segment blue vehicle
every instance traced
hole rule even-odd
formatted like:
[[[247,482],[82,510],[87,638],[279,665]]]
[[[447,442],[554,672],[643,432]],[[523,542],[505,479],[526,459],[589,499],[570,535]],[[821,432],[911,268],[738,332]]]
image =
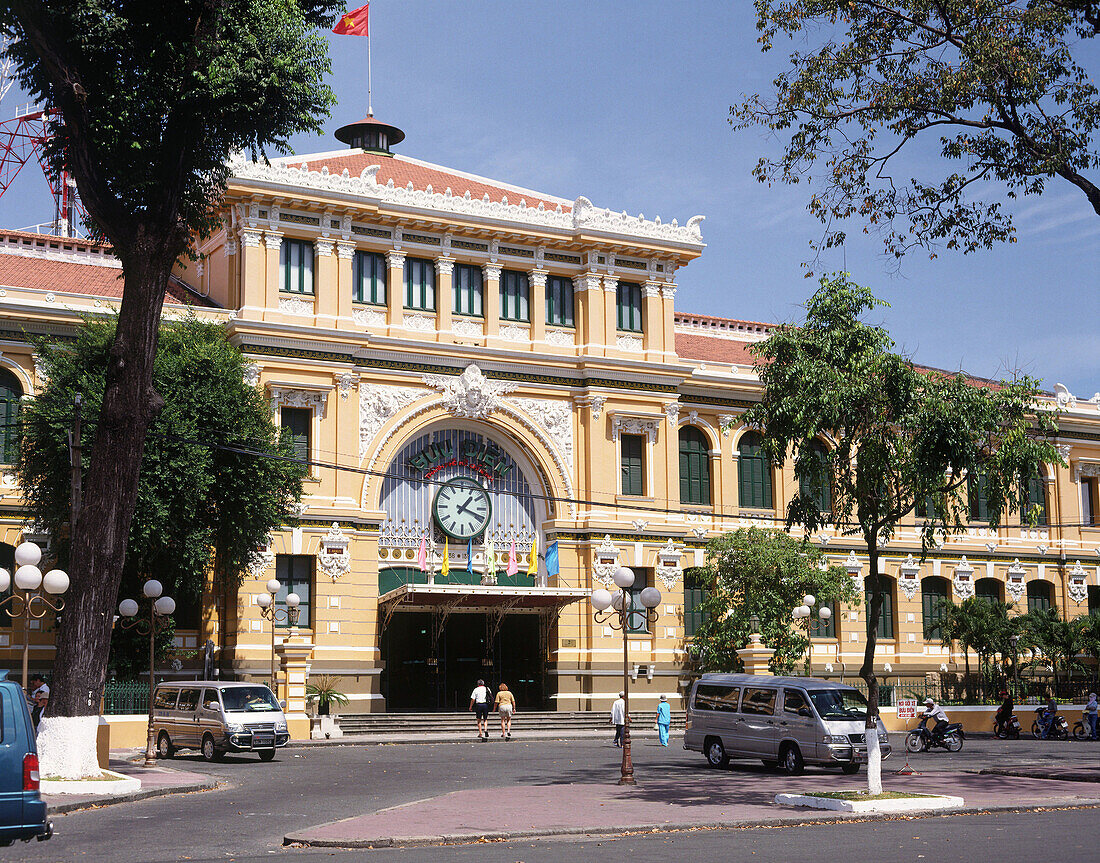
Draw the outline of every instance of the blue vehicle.
[[[53,825],[47,818],[47,808],[39,793],[39,764],[34,730],[26,698],[20,686],[7,679],[7,671],[0,671],[0,846],[10,845],[17,839],[28,841],[33,837],[43,842],[53,835]]]

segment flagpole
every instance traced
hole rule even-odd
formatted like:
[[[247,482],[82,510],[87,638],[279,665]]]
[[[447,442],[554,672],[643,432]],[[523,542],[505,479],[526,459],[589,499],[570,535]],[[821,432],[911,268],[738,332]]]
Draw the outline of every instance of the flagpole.
[[[374,29],[368,26],[368,31],[367,35],[368,43],[368,116],[373,118],[372,95],[372,80],[371,47],[371,29]]]

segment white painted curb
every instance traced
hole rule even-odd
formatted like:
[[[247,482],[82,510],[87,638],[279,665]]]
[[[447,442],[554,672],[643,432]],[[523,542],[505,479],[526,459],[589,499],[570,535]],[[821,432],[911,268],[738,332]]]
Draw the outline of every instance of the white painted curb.
[[[957,809],[964,807],[964,799],[960,797],[946,796],[934,796],[884,799],[880,800],[850,800],[802,794],[790,794],[780,793],[775,796],[774,802],[778,804],[856,813],[888,813],[934,811]]]
[[[104,769],[103,773],[116,778],[112,780],[58,780],[42,779],[40,783],[40,793],[50,795],[62,794],[99,795],[113,795],[133,793],[141,789],[141,780]]]

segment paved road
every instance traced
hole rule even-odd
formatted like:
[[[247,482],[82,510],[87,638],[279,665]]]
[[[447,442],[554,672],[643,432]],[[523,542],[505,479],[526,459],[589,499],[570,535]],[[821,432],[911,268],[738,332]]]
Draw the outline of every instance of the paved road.
[[[308,826],[461,789],[507,785],[611,780],[617,775],[618,749],[592,741],[525,743],[518,738],[511,742],[468,742],[443,745],[315,747],[285,750],[269,765],[244,756],[211,765],[184,756],[179,763],[224,779],[227,786],[215,791],[138,802],[57,817],[57,834],[51,842],[0,849],[0,860],[57,861],[93,860],[111,863],[188,860],[332,859],[332,850],[282,849],[282,835]],[[1077,843],[1096,849],[1100,843],[1100,817],[1091,810],[1020,816],[973,816],[788,830],[716,831],[588,843],[575,841],[480,845],[475,848],[412,849],[367,852],[372,860],[431,860],[526,861],[621,859],[625,853],[635,862],[697,851],[700,859],[729,858],[729,850],[768,852],[766,859],[792,859],[791,849],[801,847],[816,858],[834,839],[826,838],[841,829],[868,849],[887,836],[892,849],[914,848],[913,855],[893,859],[918,859],[919,835],[936,844],[955,834],[1004,843],[1004,860],[1054,854],[1051,838],[1064,850],[1059,859],[1095,859],[1077,856]],[[1021,765],[1100,765],[1100,743],[970,740],[960,756],[938,753],[914,756],[913,767],[923,771]],[[700,755],[646,741],[634,748],[639,782],[651,777],[697,776],[705,769]],[[363,852],[334,852],[338,859],[365,860]],[[939,862],[957,859],[938,849],[926,858]],[[1031,842],[1032,832],[1048,837],[1045,843]],[[747,764],[732,769],[756,772],[757,765]]]

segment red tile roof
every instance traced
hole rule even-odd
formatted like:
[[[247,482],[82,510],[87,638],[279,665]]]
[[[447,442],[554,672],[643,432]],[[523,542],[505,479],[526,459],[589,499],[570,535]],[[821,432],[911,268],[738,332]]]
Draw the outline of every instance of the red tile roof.
[[[753,365],[755,358],[748,350],[754,342],[738,341],[727,338],[716,338],[700,335],[675,332],[675,346],[677,354],[683,359],[725,363],[749,366]]]
[[[481,198],[487,194],[492,202],[499,202],[506,197],[509,204],[518,204],[521,198],[531,207],[537,207],[541,203],[548,209],[555,210],[560,203],[563,212],[571,212],[571,204],[555,197],[479,178],[474,179],[446,169],[400,156],[349,150],[346,154],[340,153],[284,158],[281,162],[290,167],[300,167],[304,162],[312,170],[319,170],[326,165],[330,173],[341,174],[346,168],[351,176],[359,176],[364,169],[372,165],[381,165],[376,177],[377,182],[384,185],[392,179],[396,187],[405,187],[410,181],[415,189],[423,192],[430,184],[434,192],[442,193],[449,187],[453,195],[462,197],[468,190],[473,198]]]
[[[4,254],[4,247],[0,245],[0,285],[13,288],[22,288],[90,296],[111,300],[121,300],[123,291],[122,270],[118,268],[21,255]],[[165,302],[176,305],[188,304],[208,308],[217,307],[214,303],[183,286],[179,281],[171,280],[166,291]],[[4,232],[8,235],[16,232]]]

